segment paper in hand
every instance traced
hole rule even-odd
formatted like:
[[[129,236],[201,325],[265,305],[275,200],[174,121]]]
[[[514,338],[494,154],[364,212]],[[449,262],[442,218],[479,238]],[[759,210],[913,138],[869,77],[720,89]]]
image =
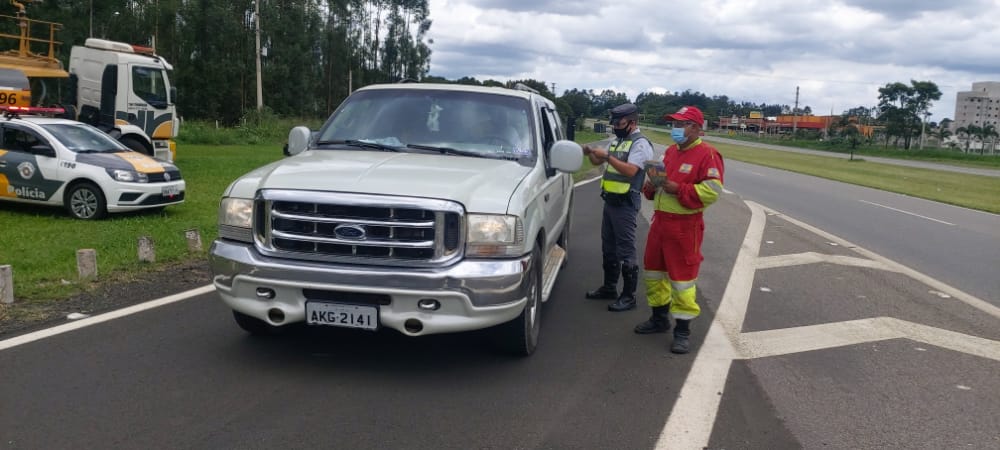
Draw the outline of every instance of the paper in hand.
[[[657,187],[663,186],[666,182],[666,174],[664,165],[662,161],[655,161],[651,160],[644,163],[645,172],[650,183]]]

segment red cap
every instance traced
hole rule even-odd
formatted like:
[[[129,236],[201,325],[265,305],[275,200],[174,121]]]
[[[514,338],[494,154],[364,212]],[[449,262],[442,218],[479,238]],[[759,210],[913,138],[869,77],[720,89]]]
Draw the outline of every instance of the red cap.
[[[683,106],[676,113],[668,115],[667,117],[673,120],[686,121],[691,121],[696,123],[699,127],[704,125],[704,117],[701,111],[697,107],[691,106]]]

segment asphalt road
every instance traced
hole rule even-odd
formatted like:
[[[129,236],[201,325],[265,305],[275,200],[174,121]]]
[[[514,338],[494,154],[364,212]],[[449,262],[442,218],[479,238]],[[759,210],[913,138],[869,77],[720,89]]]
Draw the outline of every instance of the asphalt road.
[[[668,354],[668,336],[635,336],[630,328],[649,314],[646,306],[626,313],[607,313],[605,303],[582,298],[600,280],[599,229],[600,207],[596,183],[580,186],[576,192],[570,259],[543,310],[541,345],[534,356],[522,359],[500,356],[488,350],[478,333],[409,339],[396,334],[306,328],[274,338],[250,338],[238,329],[213,291],[124,316],[52,336],[25,335],[0,342],[0,448],[546,448],[999,448],[1000,439],[1000,313],[963,291],[986,290],[970,282],[958,290],[864,248],[858,235],[836,237],[826,225],[779,209],[778,201],[752,190],[757,178],[772,178],[815,202],[850,203],[805,190],[786,172],[754,176],[751,167],[728,165],[728,193],[706,215],[705,263],[699,278],[699,298],[706,312],[694,324],[695,355]],[[874,227],[861,227],[846,233],[865,233]]]

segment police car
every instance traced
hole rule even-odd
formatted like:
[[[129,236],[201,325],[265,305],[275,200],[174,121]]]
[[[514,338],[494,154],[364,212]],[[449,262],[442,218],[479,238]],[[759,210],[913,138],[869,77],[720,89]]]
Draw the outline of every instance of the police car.
[[[72,120],[38,115],[63,113],[61,108],[46,108],[2,106],[0,122],[0,201],[5,201],[62,206],[76,219],[99,219],[111,213],[153,208],[157,209],[184,202],[185,183],[177,166],[131,150],[105,133],[90,125]]]

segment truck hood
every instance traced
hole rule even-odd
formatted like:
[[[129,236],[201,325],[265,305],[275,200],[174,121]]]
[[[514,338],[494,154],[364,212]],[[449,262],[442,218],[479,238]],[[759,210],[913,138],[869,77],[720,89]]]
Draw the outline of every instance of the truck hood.
[[[251,198],[258,189],[282,189],[361,193],[451,200],[463,204],[468,212],[495,213],[506,213],[511,195],[531,169],[513,161],[457,156],[342,150],[312,150],[277,162],[249,173],[234,184],[229,195],[238,197]]]

